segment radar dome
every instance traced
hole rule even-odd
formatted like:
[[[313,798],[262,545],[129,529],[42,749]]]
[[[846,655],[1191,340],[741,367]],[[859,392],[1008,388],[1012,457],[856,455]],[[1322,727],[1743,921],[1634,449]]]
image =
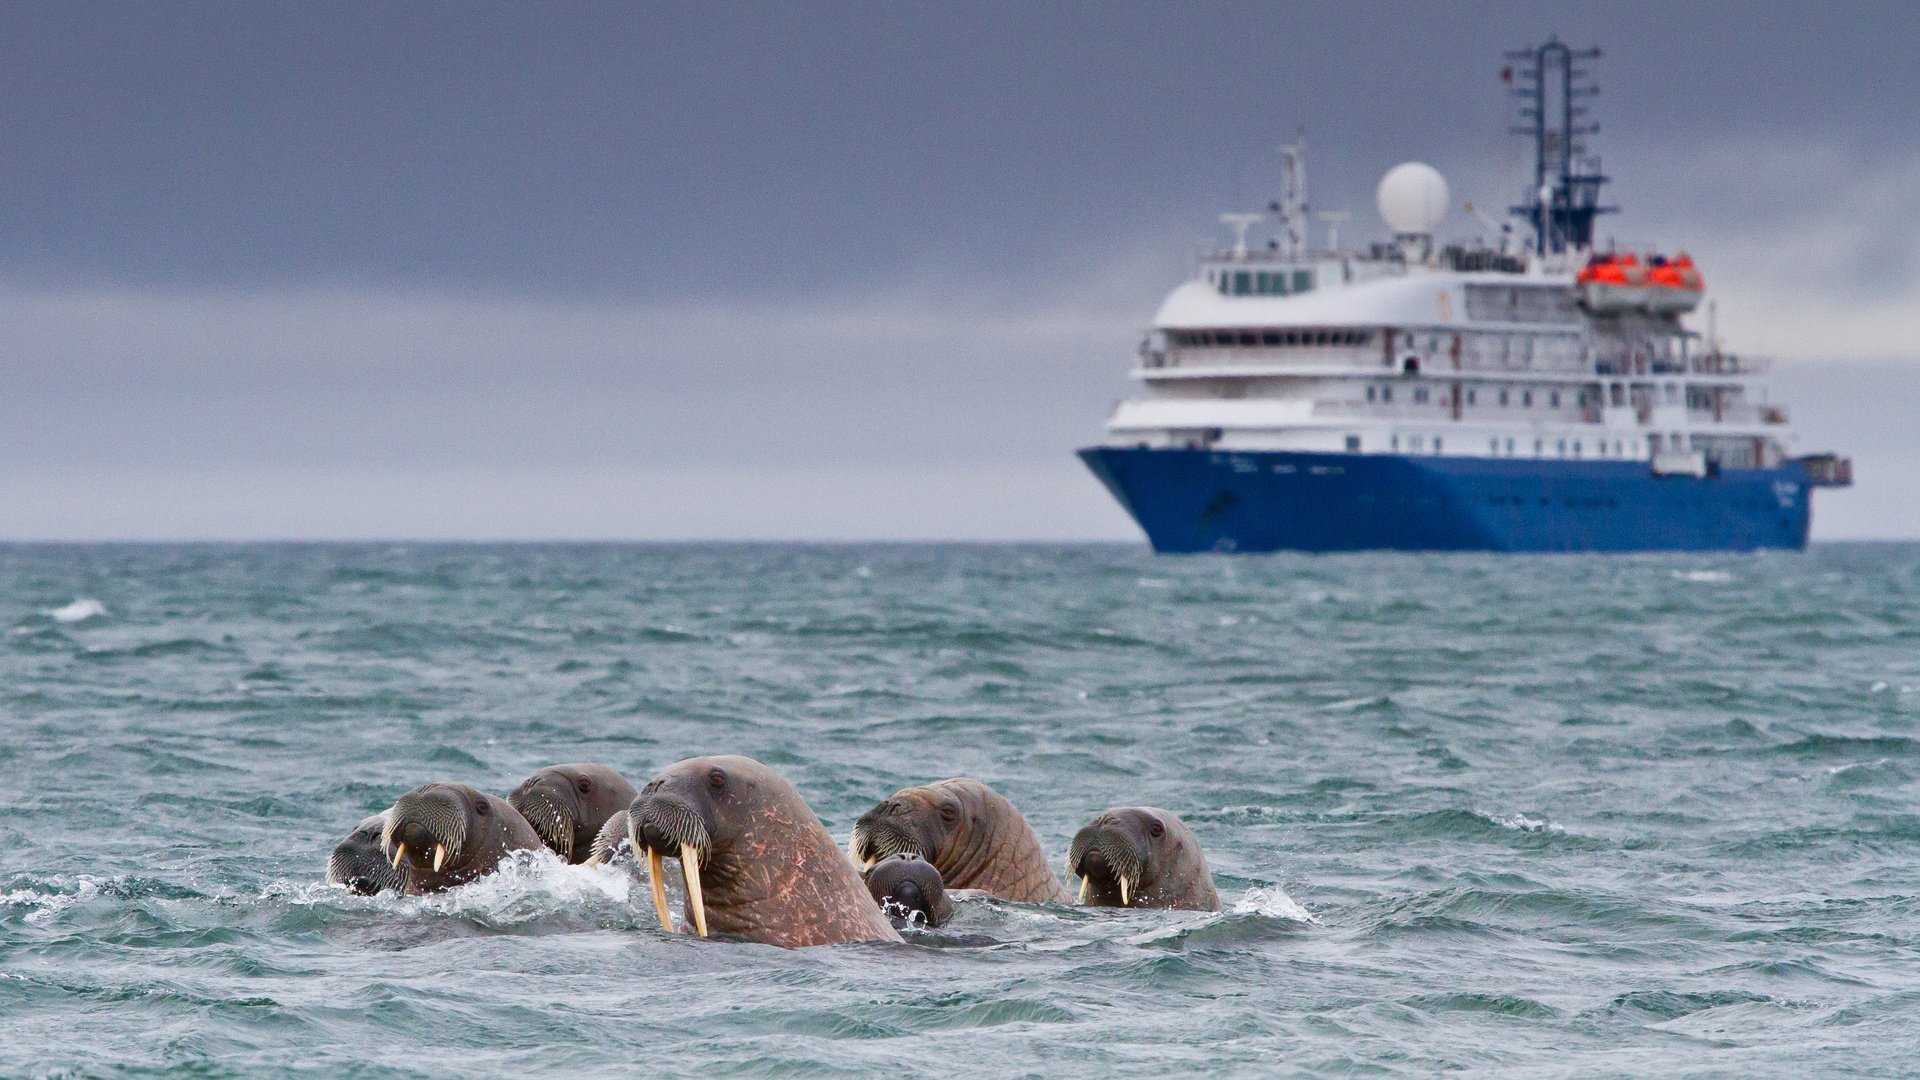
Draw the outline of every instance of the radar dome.
[[[1377,203],[1381,216],[1397,234],[1430,234],[1446,213],[1449,200],[1448,185],[1440,173],[1429,165],[1419,162],[1409,162],[1398,165],[1386,173],[1378,186]]]

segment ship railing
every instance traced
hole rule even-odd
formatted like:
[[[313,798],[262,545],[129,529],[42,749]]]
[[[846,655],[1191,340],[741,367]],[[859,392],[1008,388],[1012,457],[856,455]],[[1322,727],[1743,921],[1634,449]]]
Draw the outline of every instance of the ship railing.
[[[1810,481],[1814,486],[1831,487],[1844,487],[1852,485],[1853,473],[1851,459],[1830,453],[1803,456],[1797,460],[1807,472]]]
[[[1724,406],[1712,414],[1715,420],[1721,423],[1740,425],[1764,424],[1769,425],[1784,425],[1790,422],[1789,412],[1781,406],[1761,404],[1763,405],[1742,405]]]
[[[1771,372],[1774,361],[1768,357],[1726,353],[1716,350],[1691,357],[1688,367],[1691,373],[1713,375],[1756,375]]]

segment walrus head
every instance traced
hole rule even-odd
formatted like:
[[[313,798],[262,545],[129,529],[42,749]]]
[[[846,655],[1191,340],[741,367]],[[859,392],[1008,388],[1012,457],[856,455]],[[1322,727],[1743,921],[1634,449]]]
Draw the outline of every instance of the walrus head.
[[[930,863],[912,853],[888,855],[865,873],[865,882],[872,897],[896,924],[902,923],[938,927],[951,919],[952,907],[939,871]]]
[[[381,843],[383,853],[396,870],[404,866],[410,875],[455,873],[471,859],[469,837],[477,840],[488,832],[493,809],[486,796],[465,784],[432,783],[404,794],[388,812]]]
[[[382,850],[382,839],[390,810],[363,820],[331,853],[328,861],[327,876],[328,883],[342,885],[357,895],[374,895],[383,891],[404,889],[405,881],[402,871],[390,864]]]
[[[591,844],[609,817],[626,807],[636,795],[631,785],[608,767],[586,764],[570,764],[546,767],[533,774],[509,795],[507,801],[526,818],[547,847],[569,863],[589,861]]]
[[[701,875],[702,866],[711,861],[719,845],[731,846],[738,836],[721,823],[729,817],[720,813],[719,802],[734,804],[751,798],[764,767],[746,758],[727,757],[683,760],[644,786],[628,810],[629,840],[636,855],[645,850],[655,908],[664,930],[675,932],[665,893],[664,857],[678,858],[687,899],[687,915],[701,937],[708,935]]]
[[[1172,813],[1152,807],[1131,807],[1106,810],[1074,836],[1066,861],[1067,875],[1082,878],[1078,901],[1087,906],[1190,908],[1218,909],[1218,901],[1204,857],[1190,829]]]
[[[855,865],[864,871],[889,855],[911,853],[933,864],[949,889],[978,889],[1002,898],[1025,902],[1066,902],[1068,897],[1049,865],[1029,824],[1004,796],[980,781],[969,778],[953,778],[900,790],[857,820],[847,849]]]
[[[656,911],[665,930],[675,932],[665,891],[664,858],[678,859],[686,893],[687,919],[703,938],[713,931],[789,947],[853,941],[899,940],[896,932],[865,893],[858,876],[799,793],[774,770],[748,757],[724,756],[684,760],[668,768],[644,787],[628,810],[628,835],[636,855],[645,852]]]

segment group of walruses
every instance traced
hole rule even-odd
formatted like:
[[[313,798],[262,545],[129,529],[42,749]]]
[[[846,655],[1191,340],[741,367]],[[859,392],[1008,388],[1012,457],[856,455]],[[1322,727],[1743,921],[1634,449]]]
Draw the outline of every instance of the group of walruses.
[[[859,818],[844,852],[796,790],[774,770],[748,757],[724,756],[683,760],[667,768],[638,791],[610,767],[567,763],[538,770],[503,800],[459,783],[432,783],[408,792],[387,810],[360,823],[330,854],[327,880],[366,895],[392,889],[414,895],[444,890],[489,873],[513,851],[548,849],[569,863],[599,863],[644,853],[656,913],[666,931],[675,932],[667,897],[664,859],[677,859],[685,894],[683,929],[790,947],[899,938],[898,928],[910,924],[941,926],[951,915],[950,891],[965,890],[1018,902],[1069,903],[1072,898],[1051,868],[1027,820],[1002,795],[975,779],[957,778],[900,790]],[[1175,814],[1149,806],[1105,810],[1074,836],[1066,859],[1067,876],[1081,878],[1077,903],[1090,906],[1219,910],[1220,903],[1206,860],[1192,831]]]

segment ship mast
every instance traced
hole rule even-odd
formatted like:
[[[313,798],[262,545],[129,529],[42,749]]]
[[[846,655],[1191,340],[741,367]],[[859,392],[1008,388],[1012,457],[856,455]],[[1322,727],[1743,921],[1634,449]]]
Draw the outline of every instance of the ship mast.
[[[1600,49],[1575,50],[1551,36],[1544,45],[1505,54],[1514,64],[1502,72],[1520,103],[1518,114],[1523,123],[1511,132],[1534,139],[1536,156],[1533,187],[1511,213],[1527,221],[1534,230],[1536,252],[1541,255],[1591,248],[1595,217],[1619,209],[1599,205],[1599,190],[1606,181],[1597,156],[1589,156],[1581,137],[1599,132],[1598,125],[1589,121],[1589,109],[1582,103],[1598,94],[1589,69],[1578,65],[1599,58]]]

